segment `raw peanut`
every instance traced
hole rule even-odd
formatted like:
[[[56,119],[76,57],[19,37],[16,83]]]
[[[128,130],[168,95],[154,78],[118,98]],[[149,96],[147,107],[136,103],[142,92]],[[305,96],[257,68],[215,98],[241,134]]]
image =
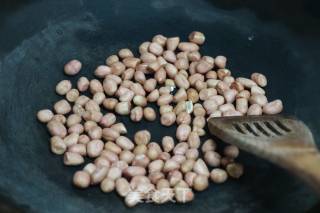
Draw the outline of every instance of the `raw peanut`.
[[[127,130],[124,124],[122,123],[115,123],[117,124],[113,124],[111,127],[111,129],[115,130],[116,131],[120,134],[127,134]]]
[[[197,103],[199,100],[199,95],[197,91],[198,90],[192,89],[194,88],[189,88],[187,91],[187,96],[189,101],[192,101],[192,103]]]
[[[57,94],[62,95],[64,95],[71,90],[72,86],[71,81],[67,80],[63,80],[61,81],[57,84],[55,89]]]
[[[109,169],[110,165],[110,162],[106,157],[102,156],[98,157],[94,160],[94,162],[95,166],[98,167],[108,167]]]
[[[187,172],[186,173],[184,178],[185,182],[190,186],[188,187],[192,187],[193,185],[193,181],[194,179],[197,175],[195,172],[189,171]]]
[[[177,60],[176,56],[174,52],[170,50],[167,50],[163,52],[163,56],[165,60],[171,63],[173,63]]]
[[[124,150],[119,154],[120,160],[127,162],[128,164],[132,162],[134,158],[135,155],[131,152],[128,150]]]
[[[152,42],[149,46],[149,51],[154,54],[158,56],[162,54],[163,52],[163,47],[159,44],[155,42]]]
[[[148,69],[144,72],[147,74],[148,74],[158,71],[161,67],[162,66],[158,60],[150,63],[148,63],[147,68]]]
[[[254,73],[251,75],[251,79],[257,84],[262,87],[265,87],[267,84],[267,79],[263,74],[259,73]]]
[[[144,118],[148,121],[154,121],[156,118],[156,113],[153,108],[149,107],[145,107],[143,110],[143,114]]]
[[[228,177],[228,176],[225,170],[218,168],[216,168],[212,170],[210,174],[210,179],[215,183],[222,183],[226,181]]]
[[[151,138],[151,135],[149,131],[147,130],[141,130],[137,132],[136,132],[134,136],[134,142],[138,145],[143,144],[145,145],[149,143]]]
[[[191,171],[193,168],[195,162],[194,159],[188,159],[182,163],[180,169],[183,173],[187,173]]]
[[[95,111],[85,111],[82,116],[84,120],[89,121],[99,122],[103,116],[101,112]]]
[[[159,107],[161,108],[160,109],[159,112],[160,110],[160,115],[163,115],[165,113],[172,112],[173,110],[173,106],[169,105],[163,105]]]
[[[74,166],[82,164],[84,161],[84,159],[80,154],[76,153],[69,152],[65,152],[64,154],[64,158],[63,160],[65,165],[70,166]]]
[[[171,103],[173,100],[173,96],[170,94],[164,94],[162,95],[161,95],[157,101],[157,105],[159,106],[163,105],[167,105]]]
[[[105,157],[106,159],[112,163],[115,162],[119,161],[118,155],[115,153],[111,151],[107,150],[103,150],[101,153],[101,157]]]
[[[146,173],[146,172],[145,168],[136,166],[131,166],[127,167],[127,168],[123,170],[123,174],[128,177],[141,176],[145,175]]]
[[[188,78],[188,82],[189,81],[191,86],[194,86],[197,81],[204,81],[204,77],[203,75],[199,73],[196,73],[192,75]]]
[[[147,41],[145,42],[143,42],[139,47],[139,53],[142,54],[146,52],[148,52],[149,46],[151,43],[152,42]]]
[[[228,145],[230,146],[226,146],[224,149],[224,155],[229,158],[233,158],[233,159],[238,157],[239,153],[239,151],[238,147],[237,147],[233,145]]]
[[[129,102],[121,102],[117,103],[115,107],[115,111],[120,115],[128,115],[130,112],[131,107],[131,103]]]
[[[199,157],[199,153],[198,149],[194,148],[190,148],[192,149],[188,149],[185,154],[187,159],[191,159],[195,160]]]
[[[89,120],[90,121],[86,121],[84,124],[84,128],[87,133],[92,127],[98,126],[97,125],[97,123],[93,121]]]
[[[244,90],[244,86],[240,83],[236,81],[235,81],[231,83],[230,88],[233,89],[238,90],[236,91],[240,92]]]
[[[80,77],[77,82],[77,87],[80,92],[82,92],[86,91],[89,87],[90,82],[89,81],[86,77]]]
[[[179,169],[180,166],[179,163],[174,160],[170,159],[166,161],[163,168],[163,172],[168,172],[174,170]]]
[[[204,74],[211,70],[213,67],[214,66],[206,61],[202,60],[201,61],[200,60],[196,66],[196,71],[201,74]]]
[[[65,127],[62,123],[57,121],[51,120],[52,121],[48,122],[47,126],[49,133],[53,136],[58,136],[62,138],[66,137],[67,131]]]
[[[145,80],[146,82],[146,77],[143,71],[137,70],[134,74],[134,80],[139,83],[142,84],[144,84]]]
[[[221,105],[218,107],[219,111],[221,111],[223,113],[227,111],[235,111],[235,109],[234,105],[230,103],[226,103],[226,104]]]
[[[109,150],[117,154],[120,154],[122,150],[120,147],[121,146],[119,146],[113,142],[110,141],[106,143],[105,142],[104,149]]]
[[[106,76],[105,79],[111,79],[115,81],[117,85],[121,84],[122,80],[118,75],[112,74],[110,74]]]
[[[199,175],[203,175],[207,177],[210,175],[209,171],[206,164],[205,163],[202,159],[198,159],[195,163],[193,167],[193,171]]]
[[[132,150],[134,147],[134,145],[132,141],[128,138],[124,136],[119,136],[116,140],[116,144],[122,148],[122,149],[127,150]]]
[[[221,81],[222,80],[213,79],[209,79],[205,82],[207,83],[207,87],[210,88],[215,88]]]
[[[98,92],[94,94],[93,99],[98,105],[102,104],[102,103],[104,100],[106,96],[105,95],[103,92]]]
[[[147,153],[147,149],[148,149],[146,145],[142,144],[138,145],[134,148],[133,153],[136,155],[142,154],[146,154]]]
[[[261,115],[262,113],[262,107],[260,105],[256,104],[253,104],[248,108],[247,115]]]
[[[195,103],[193,112],[194,116],[203,116],[203,118],[206,114],[206,111],[205,110],[201,104],[196,104]]]
[[[220,80],[224,80],[225,77],[231,76],[231,71],[227,69],[220,69],[217,71],[217,75]],[[225,83],[227,83],[226,81]],[[234,79],[233,80],[234,82]]]
[[[160,68],[154,75],[154,77],[157,81],[159,84],[163,84],[166,78],[166,74],[167,74],[165,69],[164,68]]]
[[[188,126],[191,122],[191,115],[189,113],[185,112],[180,112],[177,117],[176,121],[178,125],[183,124],[187,124]]]
[[[64,143],[63,139],[62,139],[58,136],[53,136],[52,138],[51,136],[50,143],[51,151],[55,154],[60,155],[64,154],[67,148],[66,144]]]
[[[146,168],[149,163],[150,163],[150,159],[144,154],[139,154],[138,155],[137,154],[133,160],[132,165],[133,166],[138,166]]]
[[[116,62],[112,64],[111,67],[111,73],[117,76],[121,75],[125,70],[126,69],[125,65],[121,62]]]
[[[162,46],[164,46],[166,44],[167,38],[164,36],[160,34],[157,35],[156,35],[152,38],[152,42],[155,42],[161,45]]]
[[[214,58],[210,56],[202,56],[201,60],[205,61],[213,66],[214,66]]]
[[[230,177],[235,178],[240,178],[243,174],[243,166],[241,164],[237,163],[232,163],[228,164],[226,168],[227,172],[228,173]]]
[[[219,95],[214,95],[212,96],[208,99],[213,100],[214,100],[218,106],[223,105],[225,102],[225,100],[223,96]]]
[[[81,106],[83,106],[91,99],[87,97],[88,96],[82,95],[80,96],[79,96],[75,102],[75,104],[77,104]]]
[[[99,65],[101,66],[98,66],[94,72],[94,75],[99,78],[104,78],[106,75],[111,74],[111,68],[109,66],[103,65]]]
[[[156,182],[156,186],[157,190],[166,189],[168,189],[170,186],[169,181],[166,179],[159,179],[157,183]]]
[[[202,100],[204,101],[209,99],[213,96],[217,95],[217,90],[213,88],[206,88],[202,89],[199,93],[199,97],[201,101]]]
[[[165,152],[169,152],[173,150],[174,146],[174,139],[172,137],[168,136],[164,136],[162,139],[162,146]]]
[[[196,67],[199,62],[200,61],[195,61],[197,62],[191,62],[189,66],[189,71],[190,75],[196,74],[197,72],[197,71]]]
[[[78,171],[74,174],[73,179],[73,183],[76,187],[81,188],[85,188],[89,187],[90,183],[90,174],[84,171]]]
[[[200,140],[199,135],[195,132],[191,132],[189,135],[188,140],[188,144],[190,148],[198,148],[200,145]]]
[[[90,141],[87,145],[87,153],[89,157],[93,158],[98,157],[101,153],[104,147],[104,143],[100,140],[94,140]]]
[[[109,96],[113,96],[117,90],[117,83],[112,79],[106,78],[103,82],[103,89],[105,93]]]
[[[155,79],[151,78],[147,80],[146,80],[144,84],[144,88],[146,92],[151,92],[155,90],[157,83],[157,81]]]
[[[197,191],[202,191],[206,189],[206,187],[207,189],[209,184],[208,181],[208,176],[202,175],[198,175],[194,178],[193,183],[193,188]]]
[[[76,89],[71,89],[66,95],[66,99],[70,102],[74,102],[78,99],[79,95],[79,91]]]
[[[90,139],[87,135],[83,134],[79,136],[78,141],[79,144],[87,144],[90,140]]]
[[[86,154],[86,146],[83,144],[75,144],[68,147],[68,152],[78,153],[79,154],[83,156],[87,155]]]
[[[218,105],[217,105],[216,101],[208,99],[209,100],[207,100],[203,102],[203,106],[206,111],[206,112],[208,115],[212,113],[218,109]]]
[[[181,181],[174,187],[175,198],[178,203],[185,203],[190,202],[194,199],[194,195],[192,191],[188,186],[188,184],[183,181]]]
[[[47,123],[48,122],[52,119],[54,115],[52,111],[48,109],[44,109],[39,111],[38,110],[37,116],[38,120],[43,123]]]
[[[207,164],[208,165],[212,167],[218,167],[220,164],[221,155],[214,151],[206,151],[204,155],[204,159]]]
[[[212,71],[209,71],[207,72],[205,77],[207,78],[205,79],[217,79],[217,73],[216,72],[211,70]]]
[[[181,172],[177,170],[172,170],[174,171],[171,171],[168,173],[167,178],[169,182],[170,186],[172,186],[172,187],[176,185],[179,181],[183,179],[183,176]]]
[[[125,199],[124,201],[127,207],[133,207],[137,205],[139,203],[140,203],[143,198],[143,196],[140,192],[136,191],[130,191],[127,195],[126,197],[125,195]]]
[[[168,38],[166,42],[167,51],[168,50],[174,51],[178,46],[180,41],[180,38],[178,37],[170,37],[172,38]]]
[[[188,148],[188,144],[185,142],[181,142],[177,144],[173,150],[173,153],[176,155],[184,155]]]
[[[95,101],[91,100],[89,100],[85,105],[85,109],[88,111],[100,111],[100,107],[99,106]]]
[[[196,116],[193,121],[193,126],[196,126],[200,128],[204,128],[206,123],[206,121],[204,117],[202,116]]]
[[[148,165],[148,169],[149,173],[160,172],[164,166],[164,161],[162,160],[155,160],[153,161]]]
[[[106,60],[106,64],[109,66],[113,64],[114,63],[119,61],[119,59],[117,55],[113,55],[109,56]]]
[[[236,98],[244,98],[249,99],[251,94],[250,93],[248,90],[243,90],[237,94]]]
[[[108,167],[97,167],[93,173],[91,175],[91,184],[94,185],[98,184],[107,176],[109,169]]]
[[[126,168],[128,167],[128,163],[124,161],[120,160],[120,161],[113,162],[111,166],[112,167],[117,167],[118,168],[122,171]]]
[[[134,56],[131,50],[127,48],[122,48],[124,49],[120,49],[118,53],[119,57],[123,59],[123,58],[134,57]]]
[[[251,88],[252,86],[256,86],[257,84],[253,81],[252,80],[247,78],[240,77],[235,80],[240,83],[246,88]]]
[[[114,123],[115,125],[116,120],[116,116],[112,113],[108,113],[104,115],[101,119],[99,124],[103,127],[109,127],[113,125]]]
[[[162,125],[166,126],[170,126],[174,124],[176,120],[176,116],[174,112],[169,112],[162,114],[160,120]]]
[[[78,104],[74,104],[73,109],[72,107],[72,112],[76,114],[78,114],[82,116],[85,112],[85,109],[83,108],[84,107]]]
[[[235,82],[235,81],[234,77],[230,76],[225,76],[223,80],[223,82],[224,82],[230,87],[233,82]]]
[[[65,99],[61,100],[55,103],[54,105],[54,109],[57,114],[61,114],[63,115],[69,113],[71,111],[71,107],[69,103],[65,100],[63,100]]]
[[[174,64],[175,65],[177,69],[182,70],[187,70],[189,67],[189,63],[187,58],[178,58]]]
[[[176,132],[176,138],[180,141],[187,141],[188,138],[191,131],[191,127],[190,126],[185,124],[182,124],[178,126]]]
[[[199,46],[197,44],[189,42],[180,42],[178,46],[179,50],[183,51],[184,52],[190,52],[197,51],[199,50]]]
[[[204,153],[208,151],[214,151],[216,148],[216,143],[211,139],[207,139],[209,140],[206,140],[203,144],[201,148],[202,152]]]
[[[168,74],[169,78],[173,78],[177,75],[178,71],[177,68],[172,64],[168,63],[164,66],[166,73],[167,76]]]
[[[147,105],[147,100],[144,96],[138,95],[136,95],[135,97],[134,95],[133,102],[136,106],[140,106],[143,107]]]
[[[242,113],[242,114],[246,114],[248,110],[248,100],[245,98],[239,98],[237,99],[236,100],[236,110]]]
[[[137,106],[133,108],[130,113],[130,119],[134,122],[138,122],[142,120],[143,116],[143,108],[139,106]]]
[[[261,106],[263,106],[267,104],[268,102],[268,101],[265,95],[259,94],[253,94],[249,99],[250,104],[257,104]]]
[[[101,127],[97,126],[90,128],[88,132],[88,136],[92,139],[94,140],[97,139],[101,139],[102,135],[102,131]]]
[[[115,141],[120,135],[121,134],[117,131],[111,128],[104,128],[102,131],[102,135],[103,139],[107,140],[108,141]]]
[[[232,89],[227,89],[229,90],[225,90],[223,94],[225,99],[227,103],[233,103],[235,101],[237,93],[238,93],[236,90]]]
[[[174,155],[174,157],[173,155],[171,159],[175,161],[179,164],[182,164],[185,160],[186,162],[186,157],[183,155]]]
[[[252,86],[250,92],[251,90],[251,94],[260,94],[265,95],[265,93],[264,89],[260,88],[262,87],[256,86]]]
[[[187,56],[189,61],[193,62],[194,61],[199,61],[201,58],[201,54],[197,51],[192,51],[194,52],[189,52]]]
[[[91,80],[89,85],[89,89],[92,94],[95,94],[97,92],[103,92],[103,87],[100,81],[96,79],[92,79],[94,80]]]
[[[188,80],[185,76],[181,74],[177,74],[175,77],[175,83],[179,88],[188,89],[190,85]]]
[[[140,62],[141,60],[138,58],[133,57],[129,57],[124,59],[122,60],[124,61],[122,61],[124,65],[128,68],[130,68],[124,71],[125,72],[121,74],[124,74],[126,72],[128,72],[129,69],[132,74],[133,76],[134,70]],[[130,80],[132,78],[131,76]]]
[[[226,66],[227,58],[224,56],[218,56],[214,59],[216,60],[214,61],[216,66],[220,68],[225,68]]]
[[[276,114],[280,113],[283,109],[283,105],[281,100],[278,99],[268,103],[263,106],[263,113],[270,115]]]
[[[184,88],[180,88],[175,94],[173,98],[173,101],[176,103],[183,101],[186,101],[187,99],[187,93],[185,89]]]
[[[101,183],[100,185],[100,189],[104,192],[107,193],[113,191],[115,188],[115,181],[109,178],[105,178]]]
[[[226,83],[222,81],[219,81],[216,86],[216,91],[217,89],[218,94],[223,95],[225,91],[229,89],[229,85]]]
[[[198,31],[194,31],[190,33],[188,37],[189,41],[199,45],[202,45],[205,41],[205,37],[203,33]]]
[[[120,168],[116,167],[111,167],[109,170],[107,175],[106,178],[108,178],[112,180],[116,180],[120,178],[121,178],[122,172],[122,170]]]
[[[147,156],[152,160],[154,160],[158,158],[160,153],[161,153],[161,148],[159,151],[158,149],[153,147],[152,148],[148,147],[150,148],[147,150]]]
[[[90,163],[86,164],[86,165],[83,169],[83,171],[87,172],[88,174],[92,175],[92,174],[96,169],[97,168],[95,164],[91,163]]]
[[[135,94],[136,95],[140,95],[145,96],[146,94],[142,86],[140,85],[142,84],[136,83],[135,83],[130,86],[130,90],[132,90]]]
[[[204,136],[206,134],[205,130],[196,126],[193,126],[193,127],[192,131],[196,132],[199,136]]]
[[[160,90],[156,89],[152,91],[152,93],[151,91],[147,97],[147,101],[150,102],[156,102],[158,100],[159,96],[160,96],[159,91]]]
[[[64,68],[64,72],[66,75],[70,75],[72,76],[78,74],[81,69],[82,65],[80,61],[75,59],[74,59],[70,61],[66,64],[65,64]]]
[[[197,82],[196,80],[195,87],[197,91],[200,91],[207,88],[207,83],[199,80]]]

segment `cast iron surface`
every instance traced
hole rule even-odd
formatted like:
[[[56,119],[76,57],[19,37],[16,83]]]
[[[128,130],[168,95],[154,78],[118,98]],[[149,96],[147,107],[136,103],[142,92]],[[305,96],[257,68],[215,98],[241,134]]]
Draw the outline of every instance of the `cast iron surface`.
[[[39,109],[49,107],[60,98],[54,92],[55,84],[60,80],[66,78],[75,82],[79,76],[93,77],[92,72],[97,65],[103,64],[106,56],[115,53],[119,48],[128,47],[137,50],[138,44],[159,33],[169,36],[179,36],[185,40],[190,31],[197,30],[206,33],[207,41],[201,52],[210,55],[224,54],[228,56],[230,68],[235,76],[248,76],[255,71],[265,73],[269,79],[267,90],[269,99],[280,98],[284,101],[285,113],[293,115],[303,120],[311,129],[318,145],[320,141],[320,98],[320,90],[318,85],[320,74],[318,67],[320,42],[319,35],[319,19],[316,1],[251,1],[232,0],[228,1],[191,0],[99,1],[70,0],[40,1],[16,1],[1,2],[0,13],[0,116],[0,189],[1,211],[54,212],[174,212],[307,212],[316,204],[317,200],[310,190],[298,180],[279,168],[243,152],[239,160],[245,164],[245,175],[238,181],[231,180],[222,185],[212,185],[205,192],[197,193],[193,202],[185,205],[170,204],[158,206],[151,204],[142,204],[133,209],[128,210],[116,193],[102,194],[97,186],[83,191],[71,186],[72,175],[78,168],[63,167],[61,156],[55,156],[50,153],[48,142],[49,136],[44,125],[37,122],[34,116]],[[125,118],[121,118],[129,127],[129,136],[139,129],[148,128],[153,134],[152,139],[157,142],[166,134],[174,134],[176,128],[165,128],[156,123],[145,122],[133,125]],[[70,79],[62,74],[63,64],[74,57],[80,59],[84,65],[80,75]]]

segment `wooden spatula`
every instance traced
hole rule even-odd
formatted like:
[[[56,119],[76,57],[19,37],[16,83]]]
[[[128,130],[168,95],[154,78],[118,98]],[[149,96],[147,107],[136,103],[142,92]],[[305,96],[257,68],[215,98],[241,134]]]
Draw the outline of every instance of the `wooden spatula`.
[[[303,180],[308,184],[320,195],[320,154],[315,145],[312,134],[307,126],[301,121],[290,117],[278,116],[239,116],[235,117],[210,118],[208,122],[209,131],[216,136],[228,143],[233,144],[246,151],[268,160],[292,172]]]

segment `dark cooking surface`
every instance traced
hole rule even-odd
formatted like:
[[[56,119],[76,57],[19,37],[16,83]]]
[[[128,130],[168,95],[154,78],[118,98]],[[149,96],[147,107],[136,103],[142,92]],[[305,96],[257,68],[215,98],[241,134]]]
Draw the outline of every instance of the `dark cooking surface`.
[[[235,212],[239,213],[252,212],[305,212],[316,204],[317,199],[300,181],[272,165],[243,152],[240,159],[245,165],[245,175],[238,181],[230,181],[222,185],[212,185],[205,192],[197,193],[193,202],[186,205],[169,204],[158,206],[150,204],[143,204],[133,209],[128,210],[116,193],[103,194],[97,187],[79,191],[71,186],[72,173],[78,168],[63,167],[61,156],[55,156],[50,153],[48,143],[49,136],[44,126],[36,121],[35,114],[39,109],[49,107],[60,98],[54,92],[55,84],[60,80],[67,77],[63,75],[62,66],[68,59],[77,58],[85,64],[79,76],[72,78],[74,82],[81,74],[91,77],[94,67],[104,62],[106,56],[115,53],[119,48],[128,47],[137,50],[138,44],[159,33],[169,36],[177,35],[185,39],[190,31],[199,30],[205,33],[207,40],[202,52],[209,55],[225,54],[229,60],[229,67],[235,76],[246,76],[255,71],[263,72],[269,77],[268,98],[283,98],[286,113],[294,115],[306,122],[314,133],[316,141],[320,143],[320,90],[319,83],[320,73],[318,69],[320,41],[318,6],[314,1],[255,1],[243,1],[237,0],[223,1],[193,0],[109,1],[62,0],[48,1],[18,1],[6,0],[0,7],[0,111],[1,120],[0,127],[0,213],[13,209],[17,211],[40,212],[165,212]],[[132,135],[137,129],[148,128],[153,132],[153,140],[158,141],[166,132],[174,133],[175,129],[161,128],[157,122],[131,125],[128,132]]]

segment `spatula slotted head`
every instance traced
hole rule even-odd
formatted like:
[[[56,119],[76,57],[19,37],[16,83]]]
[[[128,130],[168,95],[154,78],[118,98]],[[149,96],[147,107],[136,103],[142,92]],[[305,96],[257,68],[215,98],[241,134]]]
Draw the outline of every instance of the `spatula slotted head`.
[[[272,152],[283,151],[283,148],[313,148],[315,147],[312,135],[310,131],[304,123],[294,118],[281,116],[238,116],[234,117],[211,118],[208,122],[208,126],[211,133],[224,141],[235,145],[247,151],[267,158]]]

